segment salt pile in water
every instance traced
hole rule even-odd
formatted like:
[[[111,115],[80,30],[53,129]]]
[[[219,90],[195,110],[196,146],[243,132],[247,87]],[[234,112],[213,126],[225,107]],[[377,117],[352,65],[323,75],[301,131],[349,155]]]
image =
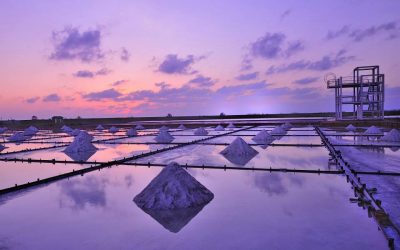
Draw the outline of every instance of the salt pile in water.
[[[105,130],[105,128],[101,125],[99,125],[94,129],[100,131]]]
[[[262,130],[256,135],[252,138],[253,141],[259,144],[267,144],[271,143],[274,139],[266,130]]]
[[[118,132],[118,128],[117,128],[114,126],[112,126],[109,130],[110,133],[114,133]]]
[[[148,185],[145,189],[134,198],[134,201],[140,208],[145,209],[163,210],[187,208],[205,205],[212,200],[215,195],[205,187],[180,166],[176,163],[172,162],[165,167]]]
[[[4,150],[6,147],[4,145],[0,144],[0,152]]]
[[[348,127],[347,125],[345,129],[348,131],[354,131],[352,132],[356,131],[357,128],[351,124],[348,125]]]
[[[69,134],[74,130],[68,126],[65,125],[61,127],[61,130],[66,133]]]
[[[29,127],[25,129],[24,134],[26,136],[32,136],[36,134],[39,130],[35,127],[33,126],[29,126]]]
[[[0,127],[0,134],[2,134],[8,130],[7,127]]]
[[[179,124],[181,125],[177,128],[180,129],[186,129],[186,128],[183,124]]]
[[[13,142],[22,141],[26,139],[26,138],[23,132],[17,132],[8,138],[6,139],[9,141]]]
[[[278,126],[274,128],[270,133],[272,135],[282,135],[286,134],[286,130],[280,126]]]
[[[382,141],[395,142],[400,142],[400,132],[396,129],[392,129],[392,130],[382,137],[381,138]]]
[[[162,131],[167,131],[170,129],[168,127],[164,125],[165,126],[163,126],[160,128],[159,129],[160,133]]]
[[[97,149],[92,143],[92,139],[94,138],[85,131],[81,131],[74,139],[72,143],[69,146],[68,145],[64,151],[65,152],[79,152],[96,151]]]
[[[288,130],[292,128],[293,127],[291,123],[287,122],[285,122],[282,126],[283,129]]]
[[[175,138],[171,135],[170,134],[167,130],[160,130],[159,134],[155,137],[155,140],[160,143],[168,143],[174,140]]]
[[[248,163],[252,158],[258,154],[258,152],[245,142],[242,138],[238,137],[233,141],[233,142],[222,151],[219,153],[221,154],[227,159],[231,162],[235,164],[242,165],[242,166]]]
[[[135,128],[137,130],[141,130],[145,129],[143,125],[139,124],[137,124]]]
[[[372,126],[368,128],[364,133],[364,134],[371,135],[382,134],[381,130],[378,128],[374,126]]]
[[[232,123],[228,123],[230,124],[226,127],[229,129],[233,129],[237,127]]]
[[[136,134],[138,134],[136,129],[135,128],[131,128],[126,132],[127,136],[131,137],[136,136],[138,135]]]
[[[81,131],[80,129],[75,129],[71,131],[68,133],[72,136],[78,136]]]
[[[223,126],[219,125],[215,128],[215,131],[224,131],[225,130]]]
[[[197,128],[194,132],[194,135],[200,136],[204,136],[208,134],[208,131],[202,127],[199,127],[201,128]]]

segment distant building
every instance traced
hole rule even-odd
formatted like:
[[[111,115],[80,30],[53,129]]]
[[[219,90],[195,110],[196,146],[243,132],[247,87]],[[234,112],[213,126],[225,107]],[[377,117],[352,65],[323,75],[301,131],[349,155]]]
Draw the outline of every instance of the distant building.
[[[53,122],[53,124],[62,124],[64,122],[64,118],[61,116],[54,116],[51,118]]]
[[[172,117],[172,115],[173,114],[169,113],[167,115],[168,118]]]
[[[225,113],[221,112],[220,115],[220,117],[224,117],[225,115]]]
[[[36,116],[32,116],[32,120],[38,120],[38,117]]]

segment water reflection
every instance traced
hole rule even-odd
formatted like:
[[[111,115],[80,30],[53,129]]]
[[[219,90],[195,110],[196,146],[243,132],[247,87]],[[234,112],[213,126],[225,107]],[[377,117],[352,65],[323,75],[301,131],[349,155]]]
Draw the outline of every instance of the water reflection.
[[[84,209],[88,205],[96,207],[106,207],[106,197],[105,190],[109,180],[90,175],[85,178],[76,178],[66,181],[62,181],[57,184],[60,186],[61,195],[60,198],[60,206],[78,210]]]
[[[256,173],[252,176],[254,176],[254,185],[260,190],[267,193],[270,196],[282,196],[288,193],[288,187],[291,186],[302,187],[305,181],[305,177],[300,175],[289,174],[273,173]],[[292,185],[288,185],[288,183],[291,184]]]
[[[74,161],[81,162],[86,162],[90,157],[94,155],[97,151],[81,151],[77,152],[63,151],[66,155]]]
[[[191,221],[207,204],[198,206],[180,209],[164,210],[141,209],[148,214],[170,232],[177,233]]]

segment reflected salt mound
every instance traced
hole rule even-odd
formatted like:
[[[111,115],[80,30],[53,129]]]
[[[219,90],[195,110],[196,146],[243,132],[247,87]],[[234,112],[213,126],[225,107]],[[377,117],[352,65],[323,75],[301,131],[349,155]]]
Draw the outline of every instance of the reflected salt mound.
[[[256,135],[252,138],[253,141],[259,144],[265,144],[260,146],[263,148],[264,149],[268,147],[268,143],[269,144],[274,140],[273,136],[270,135],[266,130],[262,130]]]
[[[245,142],[242,138],[238,137],[233,141],[233,142],[222,151],[219,153],[221,154],[229,161],[235,164],[243,166],[247,164],[250,160],[258,154],[258,152]]]
[[[63,152],[75,161],[87,161],[97,150],[97,149],[91,142],[93,138],[91,135],[90,135],[85,131],[81,131],[74,139],[74,141],[68,146],[63,150]]]
[[[348,131],[352,131],[353,132],[357,130],[355,129],[357,129],[354,125],[350,124],[344,128]]]
[[[201,211],[203,207],[207,204],[214,198],[214,194],[205,187],[180,166],[176,163],[172,162],[165,167],[148,185],[143,191],[136,196],[133,200],[136,204],[139,207],[162,225],[168,230],[175,233],[180,231],[189,221]]]
[[[161,130],[161,128],[159,134],[155,137],[155,141],[159,142],[160,143],[168,143],[172,142],[175,138],[167,131],[169,130],[163,130],[165,129]]]
[[[178,129],[186,129],[186,127],[182,124],[181,123],[178,127]]]
[[[223,126],[222,125],[218,125],[215,129],[215,131],[224,131],[225,130]]]
[[[204,136],[208,135],[208,131],[202,127],[199,127],[201,128],[198,128],[194,131],[194,135],[200,136]]]

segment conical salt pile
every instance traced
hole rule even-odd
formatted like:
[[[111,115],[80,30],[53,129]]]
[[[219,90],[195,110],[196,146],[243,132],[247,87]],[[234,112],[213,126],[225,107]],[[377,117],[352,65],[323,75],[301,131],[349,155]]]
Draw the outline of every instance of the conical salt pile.
[[[160,128],[159,129],[160,133],[162,131],[167,131],[170,129],[168,127],[164,125],[165,126],[163,126]]]
[[[9,141],[13,142],[22,141],[26,139],[26,138],[23,132],[17,132],[8,138],[6,139]]]
[[[381,138],[382,141],[395,142],[400,142],[400,132],[396,129],[392,129],[392,130],[382,137]]]
[[[233,129],[237,127],[232,123],[228,123],[230,124],[226,127],[229,129]]]
[[[283,128],[286,130],[288,130],[292,128],[293,127],[291,123],[287,122],[286,122],[282,125],[282,129]]]
[[[186,129],[186,128],[183,124],[179,124],[181,125],[177,128],[180,129]]]
[[[135,128],[131,128],[126,132],[127,136],[131,137],[136,136],[138,135],[136,134],[138,134],[136,129]]]
[[[5,146],[0,144],[0,152],[4,150],[6,147]]]
[[[91,142],[93,138],[91,135],[90,135],[85,131],[81,131],[74,139],[72,143],[68,146],[65,148],[64,152],[69,152],[73,153],[80,152],[87,152],[96,151],[97,149]]]
[[[219,125],[215,128],[215,131],[224,131],[225,130],[223,126]]]
[[[0,127],[0,134],[2,134],[8,130],[7,127]]]
[[[348,127],[347,125],[345,129],[348,131],[354,131],[352,132],[356,131],[357,128],[351,124],[348,125]]]
[[[160,143],[168,143],[174,140],[175,138],[171,135],[170,134],[167,130],[160,130],[159,134],[155,137],[155,140]]]
[[[105,130],[105,128],[101,125],[99,125],[94,129],[100,131]]]
[[[114,126],[112,126],[109,130],[110,133],[115,133],[119,131],[118,128],[117,128]]]
[[[253,141],[259,144],[267,144],[271,143],[274,139],[266,130],[262,130],[256,135],[252,138]]]
[[[61,130],[64,132],[69,134],[70,133],[74,130],[68,126],[65,125],[61,127]]]
[[[77,129],[75,129],[69,132],[68,133],[72,136],[78,136],[80,134],[81,130]]]
[[[203,206],[211,201],[214,197],[213,193],[206,188],[193,177],[189,173],[176,163],[172,162],[165,167],[147,186],[143,191],[136,196],[133,200],[139,207],[145,210],[169,210],[176,209],[191,208],[199,206]]]
[[[364,133],[364,134],[371,135],[382,134],[381,130],[378,128],[374,126],[372,126],[368,128]]]
[[[25,128],[24,135],[27,136],[31,136],[35,135],[38,131],[38,129],[37,128],[33,126],[29,126],[26,130]]]
[[[194,135],[200,136],[204,136],[208,134],[208,131],[202,127],[199,127],[201,128],[197,128],[194,132]]]
[[[145,129],[143,125],[139,124],[137,124],[135,128],[137,130],[141,130]]]
[[[238,137],[233,141],[233,142],[222,151],[220,153],[227,159],[231,162],[235,164],[242,165],[242,166],[246,164],[255,156],[259,153],[258,152],[245,142],[242,138]]]
[[[272,135],[282,135],[286,134],[286,130],[281,127],[282,126],[278,126],[274,128],[270,133]]]

